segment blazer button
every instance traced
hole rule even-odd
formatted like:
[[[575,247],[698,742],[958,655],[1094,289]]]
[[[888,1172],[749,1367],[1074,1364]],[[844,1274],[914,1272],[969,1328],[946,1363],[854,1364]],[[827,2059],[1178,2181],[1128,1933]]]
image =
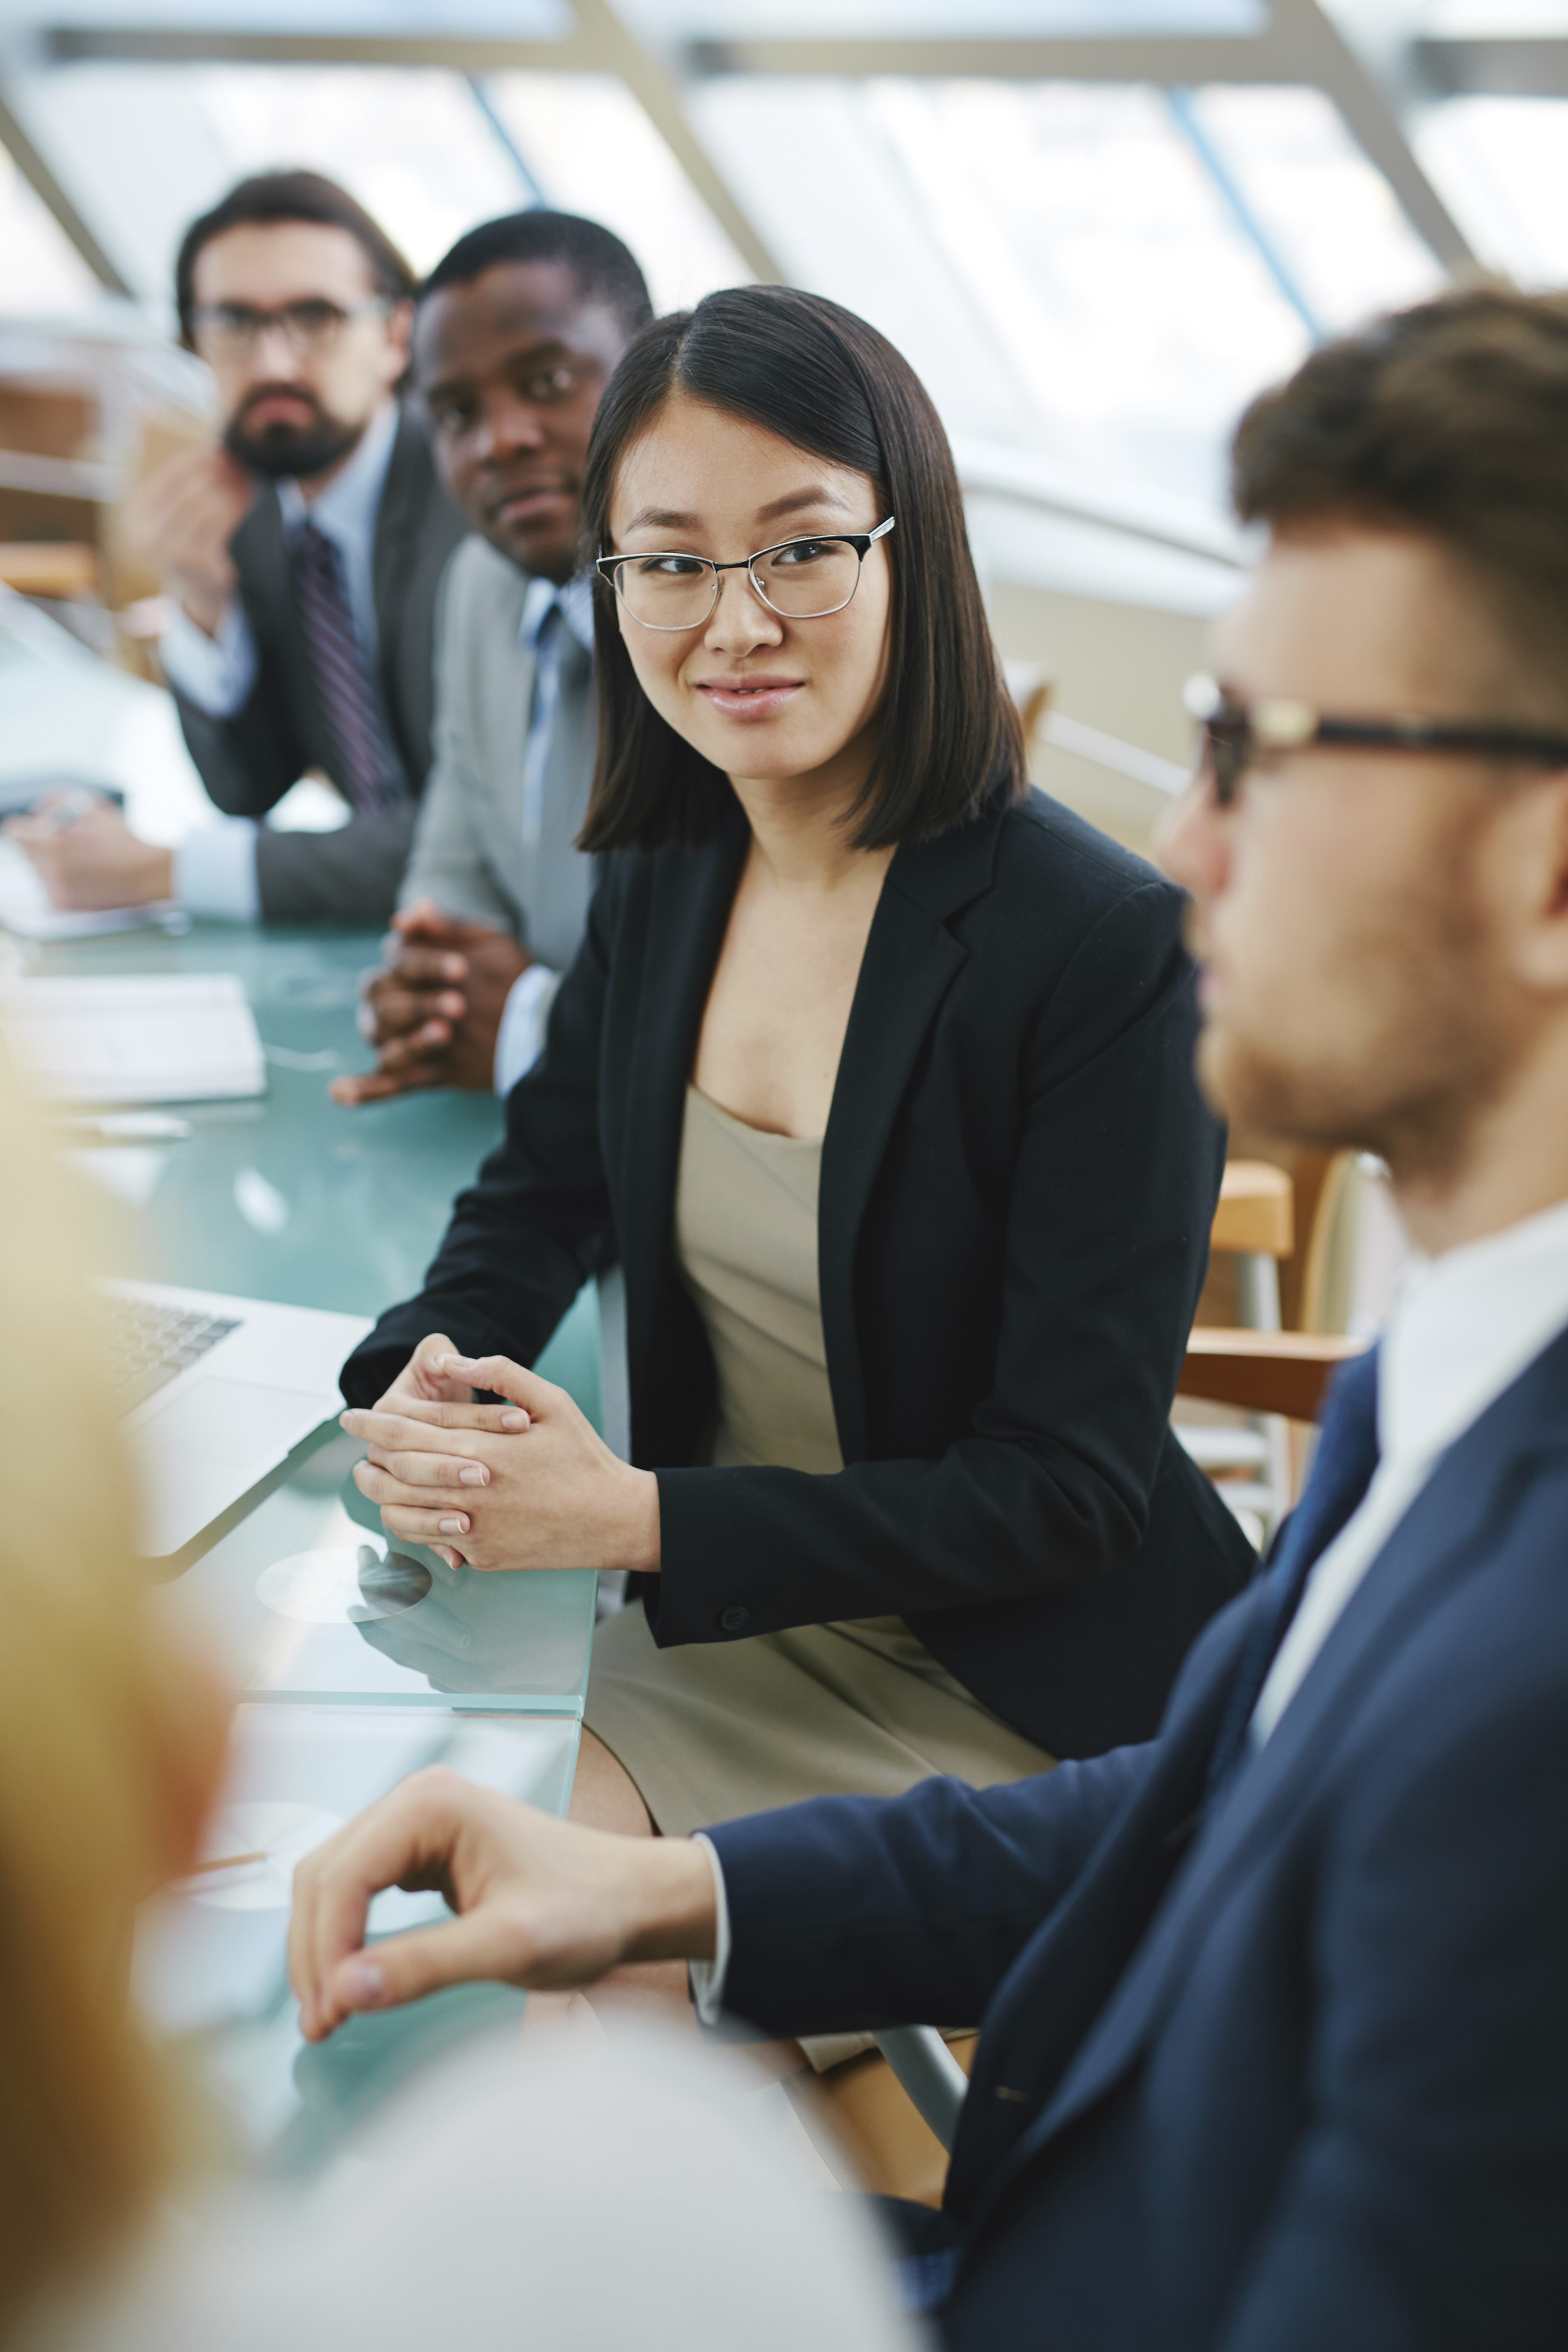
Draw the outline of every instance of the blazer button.
[[[743,1631],[750,1622],[750,1610],[742,1604],[732,1604],[723,1609],[720,1618],[721,1629],[727,1633],[738,1633]]]

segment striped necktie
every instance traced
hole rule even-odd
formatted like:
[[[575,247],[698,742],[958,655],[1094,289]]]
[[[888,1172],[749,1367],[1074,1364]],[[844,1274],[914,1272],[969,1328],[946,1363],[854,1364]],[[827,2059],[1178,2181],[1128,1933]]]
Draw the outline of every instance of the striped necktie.
[[[307,651],[321,711],[335,753],[331,774],[357,814],[384,814],[395,802],[377,702],[363,649],[354,628],[338,550],[331,539],[308,519],[294,536],[293,562]]]
[[[1348,1360],[1336,1373],[1328,1393],[1311,1473],[1300,1504],[1284,1523],[1268,1570],[1252,1633],[1242,1653],[1211,1757],[1207,1783],[1210,1801],[1245,1754],[1249,1724],[1274,1659],[1299,1607],[1311,1569],[1354,1514],[1370,1486],[1379,1458],[1377,1419],[1378,1349]]]
[[[532,637],[535,668],[532,708],[524,746],[521,807],[523,842],[528,849],[538,850],[543,832],[544,773],[550,745],[550,737],[560,691],[560,675],[566,625],[564,613],[558,597],[552,596],[542,614]]]

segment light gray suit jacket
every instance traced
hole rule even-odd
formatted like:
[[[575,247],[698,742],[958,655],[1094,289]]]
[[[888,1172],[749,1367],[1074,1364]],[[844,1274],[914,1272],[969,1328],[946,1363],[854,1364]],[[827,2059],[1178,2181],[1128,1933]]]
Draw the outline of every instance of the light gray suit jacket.
[[[529,577],[479,536],[469,536],[454,551],[442,583],[437,634],[435,756],[399,899],[403,907],[427,897],[450,914],[510,930],[544,964],[564,971],[582,940],[595,864],[571,845],[585,816],[594,763],[596,717],[591,657],[569,633],[564,642],[556,705],[545,754],[540,838],[532,845],[524,838],[522,798],[524,749],[532,709],[535,663],[520,638]]]

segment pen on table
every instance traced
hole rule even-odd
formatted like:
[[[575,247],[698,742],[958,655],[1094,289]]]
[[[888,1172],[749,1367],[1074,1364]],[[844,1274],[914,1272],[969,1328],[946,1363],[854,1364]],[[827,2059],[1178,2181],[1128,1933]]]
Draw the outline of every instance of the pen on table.
[[[103,801],[104,796],[85,787],[73,787],[37,813],[37,820],[47,831],[56,832],[70,828]]]
[[[258,1850],[201,1860],[192,1864],[186,1874],[192,1876],[240,1866],[265,1864],[269,1858],[266,1852]]]
[[[55,1119],[56,1129],[70,1141],[123,1144],[171,1142],[188,1139],[193,1131],[190,1121],[162,1113],[127,1112],[98,1116],[72,1116]]]

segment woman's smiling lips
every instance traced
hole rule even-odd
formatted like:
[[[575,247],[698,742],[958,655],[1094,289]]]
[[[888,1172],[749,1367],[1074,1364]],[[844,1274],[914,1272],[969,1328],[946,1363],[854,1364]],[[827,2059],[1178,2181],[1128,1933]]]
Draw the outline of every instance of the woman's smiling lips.
[[[704,696],[714,709],[743,720],[760,720],[776,714],[804,685],[802,680],[772,676],[749,676],[696,681],[696,690]]]

